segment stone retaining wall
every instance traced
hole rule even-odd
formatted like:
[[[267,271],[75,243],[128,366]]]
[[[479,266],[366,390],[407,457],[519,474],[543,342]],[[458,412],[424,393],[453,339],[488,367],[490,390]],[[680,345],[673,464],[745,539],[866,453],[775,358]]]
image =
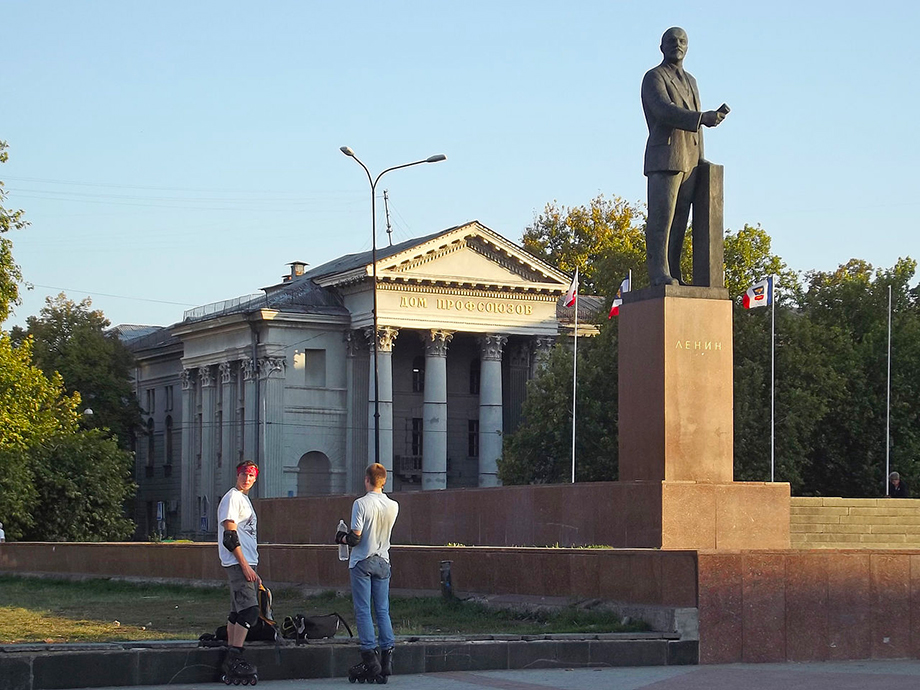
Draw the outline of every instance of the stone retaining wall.
[[[817,549],[920,549],[920,501],[911,499],[855,499],[828,497],[792,497],[790,508],[790,538],[792,548]]]

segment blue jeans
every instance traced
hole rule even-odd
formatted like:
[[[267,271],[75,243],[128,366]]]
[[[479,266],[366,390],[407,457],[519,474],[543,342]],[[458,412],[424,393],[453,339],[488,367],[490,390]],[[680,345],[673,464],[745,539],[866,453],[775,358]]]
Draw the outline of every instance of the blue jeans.
[[[394,648],[395,641],[389,611],[389,587],[391,571],[390,564],[380,556],[372,556],[359,562],[350,570],[351,586],[356,622],[362,650],[371,650],[378,646],[382,649]],[[379,634],[379,645],[375,643],[374,626],[371,616],[371,602],[373,600],[374,616]]]

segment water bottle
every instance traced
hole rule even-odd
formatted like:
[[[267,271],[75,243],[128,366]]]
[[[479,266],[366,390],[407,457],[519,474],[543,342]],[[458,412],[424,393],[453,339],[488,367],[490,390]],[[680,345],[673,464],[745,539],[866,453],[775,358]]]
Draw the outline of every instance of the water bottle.
[[[341,561],[345,561],[349,560],[349,549],[348,544],[342,543],[338,545],[338,559]],[[337,527],[337,532],[346,532],[349,530],[343,520],[340,521]]]

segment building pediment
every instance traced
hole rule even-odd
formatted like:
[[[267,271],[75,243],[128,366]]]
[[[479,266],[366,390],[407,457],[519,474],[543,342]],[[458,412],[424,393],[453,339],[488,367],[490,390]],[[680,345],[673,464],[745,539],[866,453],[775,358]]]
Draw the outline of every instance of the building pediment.
[[[569,277],[478,222],[474,221],[415,241],[379,250],[377,260],[377,278],[379,283],[389,283],[474,289],[492,291],[536,292],[546,294],[560,294],[566,291],[570,282]],[[316,283],[325,287],[342,287],[367,280],[373,273],[373,264],[369,254],[354,257],[358,260],[340,271],[312,277]]]

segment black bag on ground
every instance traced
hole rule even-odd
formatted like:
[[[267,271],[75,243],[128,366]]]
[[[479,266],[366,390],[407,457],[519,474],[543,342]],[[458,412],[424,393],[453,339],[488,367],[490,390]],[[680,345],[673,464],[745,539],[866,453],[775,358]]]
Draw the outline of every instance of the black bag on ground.
[[[344,626],[349,636],[353,638],[353,633],[345,620],[338,613],[334,612],[330,614],[307,617],[301,614],[285,617],[281,627],[281,635],[287,639],[293,639],[299,642],[309,639],[322,639],[334,637],[339,630],[340,624]]]

